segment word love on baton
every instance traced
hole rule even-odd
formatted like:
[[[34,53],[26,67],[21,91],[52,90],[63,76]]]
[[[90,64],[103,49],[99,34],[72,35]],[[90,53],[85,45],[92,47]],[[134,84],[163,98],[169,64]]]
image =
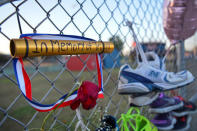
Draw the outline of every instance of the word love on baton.
[[[28,57],[43,56],[62,55],[71,55],[84,54],[103,53],[111,53],[114,49],[114,44],[111,42],[91,41],[65,40],[50,40],[30,39],[12,39],[10,42],[10,50],[12,57],[18,58],[21,57]]]

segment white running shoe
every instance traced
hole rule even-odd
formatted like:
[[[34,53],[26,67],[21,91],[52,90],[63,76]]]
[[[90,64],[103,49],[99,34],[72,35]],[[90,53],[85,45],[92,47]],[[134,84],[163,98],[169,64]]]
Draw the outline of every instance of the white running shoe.
[[[183,71],[176,73],[164,71],[161,70],[151,66],[152,65],[146,64],[142,62],[136,69],[132,69],[128,64],[123,65],[120,69],[119,74],[119,81],[118,88],[119,94],[124,94],[143,93],[148,93],[154,91],[162,91],[171,90],[179,87],[184,86],[192,82],[194,79],[193,75],[188,71]]]
[[[130,107],[131,106],[143,106],[151,104],[152,102],[158,98],[159,94],[158,92],[151,92],[147,94],[131,94],[129,98]],[[162,65],[158,55],[154,52],[152,51],[150,52],[146,52],[145,55],[147,59],[149,65],[158,69],[161,69],[162,67]],[[139,64],[143,63],[139,60],[139,63],[137,64]]]

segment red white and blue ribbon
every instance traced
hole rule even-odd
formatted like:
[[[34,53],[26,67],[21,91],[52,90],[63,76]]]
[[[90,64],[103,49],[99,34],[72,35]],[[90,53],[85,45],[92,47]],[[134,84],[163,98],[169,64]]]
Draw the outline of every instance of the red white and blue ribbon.
[[[96,54],[96,61],[97,67],[97,71],[98,77],[97,75],[98,79],[98,84],[100,89],[101,89],[99,93],[98,94],[98,98],[104,98],[103,91],[104,91],[103,88],[103,76],[102,69],[101,56],[98,54]]]
[[[64,99],[68,94],[63,95],[58,101],[52,104],[42,104],[38,102],[32,100],[31,82],[25,70],[22,58],[14,58],[13,61],[13,65],[15,73],[16,78],[18,83],[18,86],[21,91],[23,95],[27,101],[32,107],[38,111],[43,112],[45,112],[50,111],[54,109],[58,106],[58,108],[62,107],[69,106],[72,101],[77,97],[77,91],[74,92],[65,100]],[[63,35],[37,34],[24,34],[19,38],[34,39],[58,39],[56,38],[63,40],[91,40],[91,41],[93,40],[88,38],[77,36]],[[98,84],[100,89],[101,89],[98,95],[98,98],[104,98],[103,91],[103,82],[102,65],[101,58],[100,54],[96,54],[97,71],[98,77]],[[62,101],[63,99],[64,101],[61,105],[59,105]]]

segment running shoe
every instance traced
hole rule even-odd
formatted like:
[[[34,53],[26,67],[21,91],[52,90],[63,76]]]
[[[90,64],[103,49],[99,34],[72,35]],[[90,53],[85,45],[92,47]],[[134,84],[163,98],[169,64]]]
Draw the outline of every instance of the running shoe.
[[[137,106],[138,107],[148,105],[150,104],[158,98],[159,94],[158,92],[150,92],[152,93],[144,94],[131,94],[129,98],[130,107],[131,106]]]
[[[156,113],[165,113],[169,112],[173,110],[175,110],[183,106],[183,102],[179,99],[176,97],[169,97],[165,95],[163,94],[165,93],[160,93],[159,97],[152,103],[151,102],[149,112]]]
[[[120,69],[119,73],[119,77],[118,90],[119,94],[124,94],[143,93],[148,93],[154,91],[163,91],[175,89],[179,87],[184,86],[192,82],[194,79],[193,75],[188,71],[184,71],[176,73],[169,72],[165,71],[163,71],[154,67],[152,67],[148,64],[140,63],[136,69],[132,69],[128,64],[123,65]]]
[[[173,117],[172,117],[170,113],[165,113],[161,114],[157,114],[151,121],[159,130],[170,130],[174,128],[174,124],[176,123],[176,119]]]
[[[182,97],[179,97],[180,100],[182,100],[184,105],[180,108],[173,111],[172,110],[172,115],[176,116],[177,117],[186,116],[184,115],[192,114],[197,112],[196,105],[193,103],[189,101],[185,101]]]
[[[185,131],[189,129],[190,128],[190,124],[192,117],[189,115],[185,115],[187,116],[177,117],[176,118],[176,122],[173,129],[171,130],[176,131]]]

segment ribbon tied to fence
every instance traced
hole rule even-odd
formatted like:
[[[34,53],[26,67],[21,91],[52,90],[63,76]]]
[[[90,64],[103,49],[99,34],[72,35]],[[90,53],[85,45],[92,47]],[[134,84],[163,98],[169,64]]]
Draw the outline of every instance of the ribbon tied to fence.
[[[58,107],[59,108],[67,106],[69,106],[72,102],[77,96],[77,94],[78,90],[74,91],[68,97],[68,94],[63,95],[60,99],[56,102],[52,104],[42,104],[38,102],[32,100],[32,93],[31,82],[25,70],[22,58],[14,58],[13,61],[13,65],[15,73],[16,78],[18,83],[18,86],[28,103],[35,109],[38,111],[43,112],[51,111],[52,110]],[[66,40],[70,39],[80,41],[86,41],[90,40],[89,38],[82,37],[76,36],[68,36],[62,35],[64,36],[58,35],[52,35],[46,34],[48,35],[36,34],[28,34],[26,35],[21,35],[21,38],[32,39],[35,37],[36,37],[36,39],[42,38],[41,39],[45,38],[48,39],[53,38],[51,39],[56,39],[60,38]],[[98,94],[98,98],[104,98],[103,91],[103,82],[102,65],[101,58],[100,54],[96,54],[97,76],[98,74],[98,85],[100,90]],[[92,41],[95,41],[93,40],[91,38],[91,42]]]

